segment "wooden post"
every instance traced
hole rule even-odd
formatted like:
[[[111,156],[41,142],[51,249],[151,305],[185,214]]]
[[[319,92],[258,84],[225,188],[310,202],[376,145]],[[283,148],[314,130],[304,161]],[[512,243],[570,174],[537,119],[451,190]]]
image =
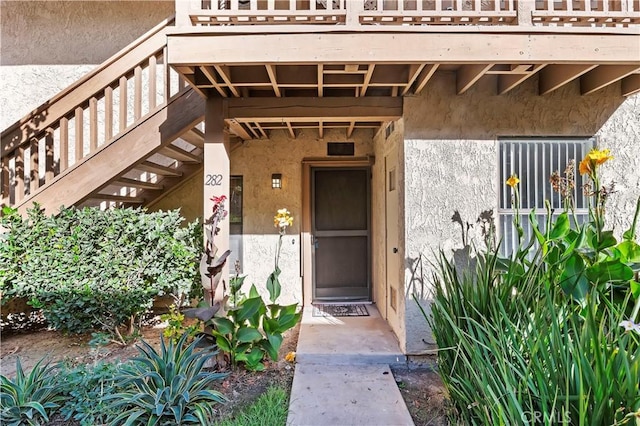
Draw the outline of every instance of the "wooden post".
[[[360,26],[360,16],[364,11],[364,0],[352,0],[346,2],[346,26],[351,27],[356,27]],[[333,0],[327,0],[329,2]]]
[[[532,14],[535,10],[535,1],[517,1],[517,13],[518,25],[525,26],[533,26],[532,19]]]
[[[227,198],[224,209],[229,210],[230,183],[230,149],[228,137],[224,133],[224,106],[222,98],[209,98],[206,103],[205,118],[204,159],[204,169],[203,173],[204,183],[203,191],[204,221],[211,217],[213,204],[210,198],[223,196]],[[218,256],[230,248],[229,239],[229,217],[227,217],[218,224],[219,232],[214,241],[218,249]],[[229,279],[229,264],[223,268],[222,278],[228,285]],[[221,300],[223,296],[223,285],[219,285],[214,300]]]

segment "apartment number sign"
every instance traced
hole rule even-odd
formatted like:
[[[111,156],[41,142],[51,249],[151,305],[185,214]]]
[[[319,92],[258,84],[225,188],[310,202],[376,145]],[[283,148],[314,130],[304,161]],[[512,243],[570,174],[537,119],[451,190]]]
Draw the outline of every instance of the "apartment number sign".
[[[206,174],[205,177],[205,186],[221,186],[222,184],[223,176],[220,174]]]

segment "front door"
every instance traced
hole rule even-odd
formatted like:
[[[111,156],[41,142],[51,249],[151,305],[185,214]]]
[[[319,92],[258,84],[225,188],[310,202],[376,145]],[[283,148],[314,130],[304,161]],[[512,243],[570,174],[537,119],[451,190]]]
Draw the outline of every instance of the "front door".
[[[346,300],[370,300],[370,169],[366,167],[352,168],[312,168],[312,242],[313,264],[313,301]]]

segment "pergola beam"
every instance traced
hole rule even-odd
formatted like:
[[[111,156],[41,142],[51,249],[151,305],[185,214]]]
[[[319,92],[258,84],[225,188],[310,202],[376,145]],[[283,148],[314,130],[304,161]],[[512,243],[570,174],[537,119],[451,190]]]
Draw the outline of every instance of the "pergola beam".
[[[602,65],[590,71],[582,76],[580,80],[581,94],[586,95],[594,92],[626,77],[640,70],[640,67],[636,65]]]

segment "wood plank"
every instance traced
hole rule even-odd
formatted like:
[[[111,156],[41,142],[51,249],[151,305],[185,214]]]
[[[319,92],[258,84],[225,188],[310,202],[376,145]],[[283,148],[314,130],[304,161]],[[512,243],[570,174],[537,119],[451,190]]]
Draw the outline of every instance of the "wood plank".
[[[204,100],[195,92],[189,89],[173,99],[170,104],[158,110],[124,134],[117,137],[112,143],[103,145],[100,150],[81,163],[66,171],[64,176],[60,176],[50,184],[42,188],[35,196],[24,200],[15,207],[23,214],[33,201],[38,201],[47,212],[52,212],[62,205],[69,206],[79,204],[91,194],[99,191],[130,170],[138,167],[137,162],[151,155],[202,120],[204,116]]]
[[[75,163],[81,161],[84,156],[84,141],[83,136],[84,136],[83,113],[83,107],[78,107],[75,111],[74,119],[75,127],[74,141],[75,159]]]
[[[204,147],[204,134],[197,128],[192,128],[179,137],[189,143],[197,147],[202,148]]]
[[[409,77],[406,85],[401,94],[403,96],[407,94],[411,88],[413,84],[425,66],[427,64],[409,64]]]
[[[133,168],[139,170],[156,174],[156,175],[174,177],[178,177],[183,176],[181,172],[175,168],[164,166],[149,161],[145,161],[137,165]]]
[[[287,128],[292,139],[296,139],[296,134],[292,126],[290,121],[288,121],[286,122]]]
[[[324,75],[323,64],[318,64],[317,69],[317,77],[318,93],[318,97],[323,97],[323,89]]]
[[[431,64],[424,67],[417,79],[416,88],[414,93],[417,95],[422,91],[428,82],[437,70],[439,65],[440,64]]]
[[[129,204],[142,204],[144,201],[144,199],[140,197],[134,197],[118,195],[97,193],[95,193],[90,195],[87,199],[96,200],[109,201],[122,203]]]
[[[30,189],[30,194],[34,194],[40,186],[39,161],[39,141],[34,138],[30,144],[30,173],[29,177]]]
[[[14,191],[14,195],[15,199],[14,204],[20,203],[24,198],[25,192],[24,179],[24,175],[25,171],[24,162],[25,150],[23,146],[19,146],[15,151],[15,162]]]
[[[128,108],[127,83],[127,78],[123,75],[119,80],[119,131],[122,132],[127,128],[127,112]]]
[[[315,121],[322,117],[324,122],[335,121],[340,121],[340,118],[357,118],[361,121],[389,121],[399,119],[402,115],[402,98],[380,97],[369,96],[371,97],[328,97],[318,98],[314,97],[276,98],[230,98],[225,101],[227,108],[227,117],[243,121],[281,121],[287,118],[297,121]]]
[[[487,33],[470,35],[462,33],[374,33],[274,34],[237,34],[209,36],[201,34],[188,36],[168,35],[169,64],[182,64],[222,63],[231,64],[272,64],[295,63],[299,64],[338,63],[398,63],[466,63],[470,64],[503,63],[569,63],[634,64],[639,62],[637,38],[626,35],[589,33],[583,34],[559,33],[524,33],[502,34]]]
[[[227,85],[232,94],[236,97],[240,97],[239,93],[232,83],[231,78],[230,71],[227,66],[218,65],[214,65],[215,69],[223,80]]]
[[[113,136],[113,88],[110,86],[106,87],[104,92],[105,112],[105,142],[110,140]]]
[[[213,66],[203,66],[199,68],[203,74],[207,78],[222,97],[228,97],[226,91],[219,84],[215,76],[215,72]]]
[[[60,120],[59,135],[60,152],[59,167],[59,171],[60,173],[67,169],[69,164],[68,150],[69,146],[68,131],[68,119],[64,117]]]
[[[640,71],[640,66],[632,65],[601,65],[583,75],[580,80],[581,94],[586,95],[594,92],[639,71]]]
[[[362,87],[360,91],[360,96],[365,96],[370,83],[372,78],[375,67],[375,64],[369,64],[367,69],[367,73],[365,75]]]
[[[598,65],[588,64],[563,65],[552,64],[545,67],[539,73],[539,94],[542,95],[547,94],[559,88],[586,73],[596,67]]]
[[[134,80],[133,78],[134,86],[134,121],[138,121],[142,114],[142,69],[140,65],[139,65],[134,68]]]
[[[55,175],[54,164],[54,133],[53,129],[49,128],[46,130],[45,143],[45,184],[50,183],[53,179]]]
[[[249,140],[254,138],[255,137],[250,134],[246,131],[246,130],[237,120],[233,119],[228,119],[230,120],[226,120],[228,124],[231,131],[244,140]]]
[[[95,97],[91,97],[89,101],[89,128],[90,144],[89,149],[90,153],[94,153],[98,146],[98,116],[97,105],[98,101]]]
[[[113,184],[120,185],[126,187],[131,187],[148,190],[162,190],[164,187],[162,183],[148,182],[128,178],[120,177]]]
[[[498,76],[498,94],[502,95],[508,92],[516,87],[535,74],[547,65],[545,64],[537,64],[533,66],[532,70],[524,74],[510,74],[506,75],[504,74]]]
[[[149,58],[148,65],[149,80],[148,87],[148,93],[149,109],[152,110],[156,107],[157,103],[157,59],[155,55],[153,55]]]
[[[161,154],[181,162],[190,163],[198,163],[202,162],[202,156],[194,154],[171,144],[169,144],[159,151]]]
[[[640,92],[640,74],[633,74],[626,77],[622,80],[621,87],[623,96],[629,96],[635,93]]]
[[[265,64],[266,69],[272,86],[276,97],[281,97],[281,93],[280,89],[278,85],[275,67],[269,64]]]
[[[10,206],[10,174],[9,169],[10,161],[9,156],[3,156],[1,160],[0,180],[1,186],[1,199],[2,206]]]
[[[355,121],[351,121],[347,130],[347,138],[350,138],[352,135],[355,128],[356,123]]]
[[[494,64],[476,64],[474,65],[464,65],[459,68],[456,74],[456,90],[458,95],[462,94],[465,92],[483,76]]]

